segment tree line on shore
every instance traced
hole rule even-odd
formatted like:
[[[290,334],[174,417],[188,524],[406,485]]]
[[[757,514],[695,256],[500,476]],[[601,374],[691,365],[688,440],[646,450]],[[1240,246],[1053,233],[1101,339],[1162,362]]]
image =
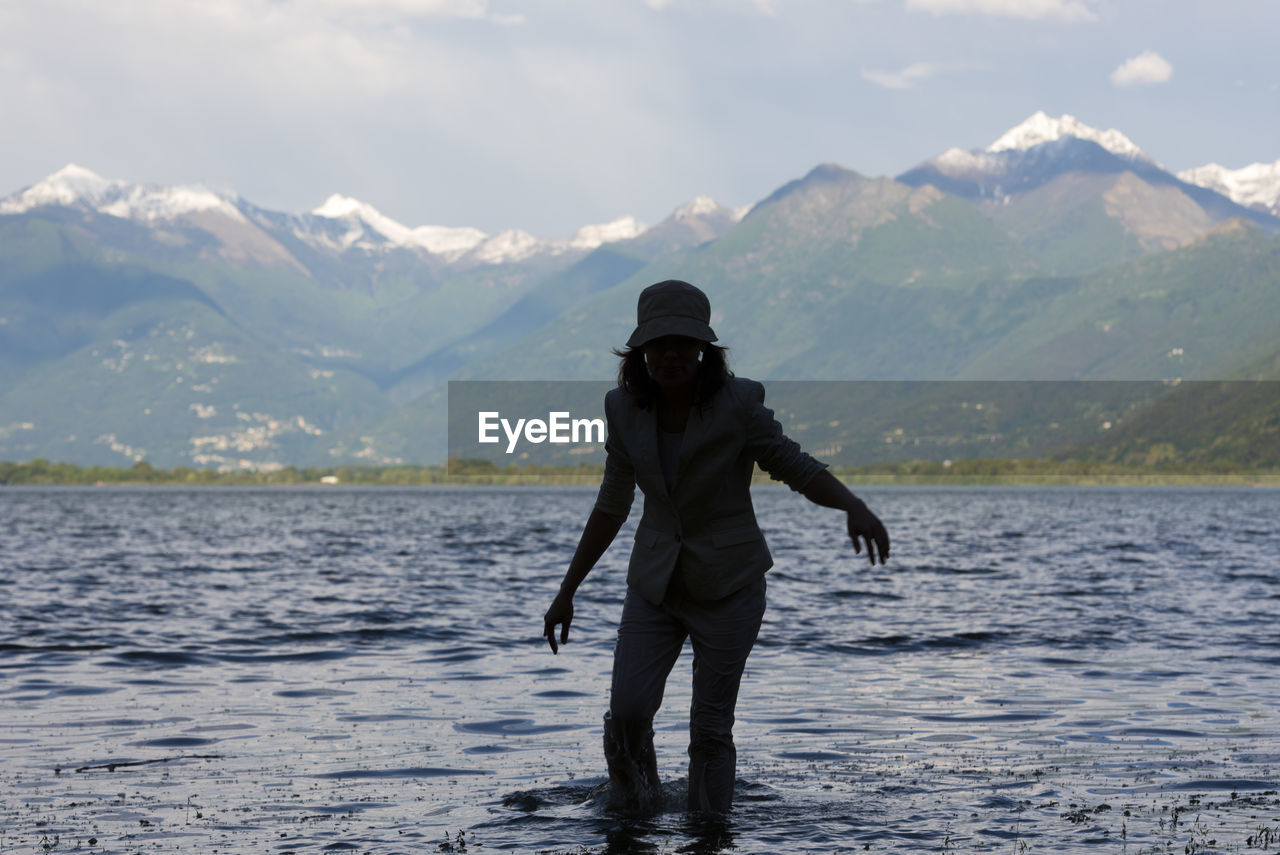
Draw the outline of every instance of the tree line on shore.
[[[82,466],[39,459],[23,462],[0,462],[0,485],[90,485],[261,486],[311,485],[322,486],[534,485],[598,485],[603,472],[601,465],[552,466],[531,464],[499,466],[487,460],[455,459],[444,465],[297,467],[228,471],[191,467],[157,468],[143,460],[129,467]],[[836,466],[831,472],[846,481],[868,484],[975,484],[988,483],[1069,484],[1248,484],[1280,486],[1280,471],[1246,467],[1230,463],[1212,464],[1165,463],[1145,466],[1088,461],[1040,459],[964,459],[952,461],[909,461],[860,466]],[[769,483],[769,476],[757,469],[755,483]]]

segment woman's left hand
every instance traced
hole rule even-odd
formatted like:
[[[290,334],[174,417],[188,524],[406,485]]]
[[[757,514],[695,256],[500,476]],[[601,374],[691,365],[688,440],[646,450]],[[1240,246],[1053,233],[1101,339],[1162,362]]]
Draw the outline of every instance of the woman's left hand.
[[[880,564],[884,564],[889,556],[890,542],[888,533],[882,522],[861,500],[857,500],[855,505],[848,510],[847,519],[847,527],[856,552],[862,553],[862,541],[865,541],[868,557],[873,567],[877,562],[877,556]]]
[[[567,597],[562,593],[557,595],[544,617],[544,636],[547,640],[553,654],[558,654],[558,647],[555,636],[555,629],[557,625],[561,625],[560,644],[567,644],[570,625],[573,619],[574,613],[572,595]]]

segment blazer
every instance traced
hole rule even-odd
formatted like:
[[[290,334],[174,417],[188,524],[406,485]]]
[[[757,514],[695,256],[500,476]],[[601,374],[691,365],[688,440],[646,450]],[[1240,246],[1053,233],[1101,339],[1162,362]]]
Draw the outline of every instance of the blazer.
[[[756,519],[749,488],[755,464],[798,492],[825,466],[801,450],[800,446],[786,436],[771,410],[764,406],[765,388],[756,381],[736,377],[729,380],[704,407],[691,409],[680,450],[674,488],[668,493],[658,455],[656,405],[642,410],[630,394],[617,387],[606,394],[606,469],[594,508],[623,522],[629,515],[637,485],[645,497],[630,558],[627,582],[651,603],[660,604],[678,564],[688,594],[699,601],[726,597],[763,575],[772,565],[771,555]]]

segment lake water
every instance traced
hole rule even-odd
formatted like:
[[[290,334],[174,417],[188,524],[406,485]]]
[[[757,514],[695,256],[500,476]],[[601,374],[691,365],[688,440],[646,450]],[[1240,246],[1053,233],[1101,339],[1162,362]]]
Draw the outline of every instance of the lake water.
[[[595,496],[592,489],[0,489],[0,852],[206,853],[417,852],[1220,852],[1280,851],[1280,630],[1280,491],[1253,489],[917,488],[858,489],[887,524],[895,541],[889,566],[872,568],[849,548],[840,517],[781,487],[755,490],[756,507],[775,557],[764,627],[745,676],[738,707],[739,788],[733,816],[716,825],[674,809],[645,821],[616,819],[603,809],[600,731],[633,519],[580,592],[570,644],[553,657],[540,637],[541,622]],[[690,659],[688,651],[674,670],[656,726],[659,763],[673,807],[682,803]]]

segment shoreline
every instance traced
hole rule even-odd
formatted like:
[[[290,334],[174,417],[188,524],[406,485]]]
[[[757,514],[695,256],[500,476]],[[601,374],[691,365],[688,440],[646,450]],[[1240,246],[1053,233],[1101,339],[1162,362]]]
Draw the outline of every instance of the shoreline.
[[[306,468],[288,467],[228,472],[180,467],[160,469],[143,462],[128,468],[88,467],[38,460],[22,463],[0,462],[0,487],[42,486],[215,487],[241,486],[264,487],[346,487],[599,486],[603,472],[603,466],[497,466],[485,461],[456,461],[447,465],[410,466]],[[829,470],[845,484],[863,486],[1187,487],[1280,488],[1280,470],[1250,470],[1229,465],[1207,466],[1198,471],[1190,465],[1179,467],[1144,467],[1079,461],[974,459],[942,463],[919,461],[856,467],[835,465]],[[752,480],[752,486],[780,485],[757,468]]]

